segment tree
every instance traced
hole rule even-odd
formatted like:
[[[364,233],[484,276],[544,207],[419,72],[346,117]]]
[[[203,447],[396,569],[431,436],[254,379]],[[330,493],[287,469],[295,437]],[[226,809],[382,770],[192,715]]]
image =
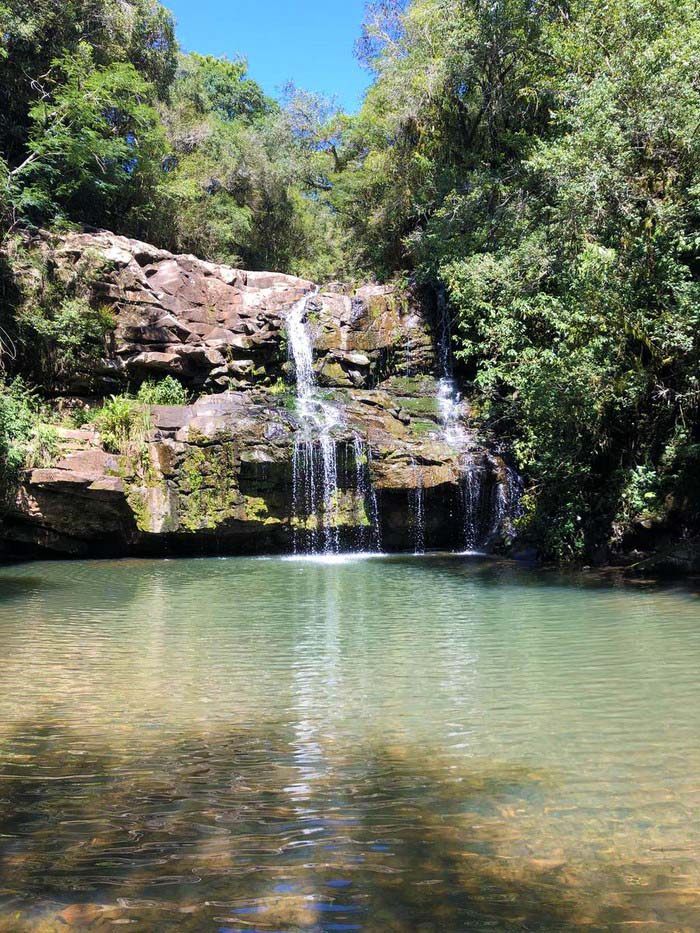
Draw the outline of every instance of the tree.
[[[276,109],[274,102],[265,95],[261,87],[247,75],[248,67],[244,59],[232,60],[190,53],[186,56],[181,56],[175,91],[177,102],[180,108],[190,108],[191,112],[204,116],[214,114],[226,121],[232,121],[238,118],[255,118]]]
[[[12,173],[13,184],[21,186],[15,201],[16,210],[29,220],[61,216],[85,223],[137,230],[150,210],[149,203],[158,188],[161,162],[165,153],[165,140],[154,104],[154,89],[139,76],[133,64],[117,63],[103,67],[95,66],[91,47],[82,43],[75,53],[52,63],[51,86],[44,91],[44,99],[30,109],[32,126],[28,142],[29,156]]]
[[[401,3],[371,8],[365,35],[371,37],[371,54],[363,47],[377,76],[359,116],[345,137],[346,161],[351,171],[337,179],[334,203],[363,250],[366,265],[387,274],[398,268],[429,267],[435,279],[436,239],[430,225],[443,208],[454,212],[454,201],[479,190],[489,199],[500,186],[513,184],[513,172],[532,139],[546,121],[548,100],[532,89],[538,74],[549,65],[539,50],[539,36],[551,13],[549,4],[507,0],[494,4],[463,0],[417,0],[403,10]]]
[[[446,288],[452,308],[463,375],[473,381],[486,422],[510,439],[530,482],[525,523],[550,555],[602,555],[610,539],[623,532],[643,504],[661,514],[675,502],[688,520],[700,520],[688,493],[700,475],[698,348],[700,212],[697,205],[700,36],[694,3],[639,0],[583,0],[563,5],[542,0],[417,0],[371,6],[360,50],[376,77],[358,118],[343,132],[341,158],[328,195],[365,269],[387,277],[404,269],[434,289]]]
[[[191,251],[209,258],[253,268],[273,268],[323,277],[334,273],[339,264],[341,236],[332,233],[333,216],[320,196],[326,184],[325,163],[329,156],[314,134],[319,129],[320,111],[312,110],[311,123],[303,124],[299,95],[290,95],[286,108],[266,97],[258,84],[248,77],[246,62],[194,55],[182,56],[168,106],[162,112],[173,151],[167,163],[166,188],[173,208],[168,236],[163,240],[163,224],[159,223],[161,243],[175,250]]]
[[[700,296],[695,255],[699,230],[694,191],[700,153],[697,135],[699,35],[692,4],[640,4],[621,2],[572,5],[565,16],[553,19],[544,35],[543,51],[550,63],[538,92],[551,99],[550,118],[517,165],[518,189],[470,218],[480,230],[479,215],[492,221],[487,237],[471,237],[441,262],[440,272],[460,317],[461,354],[473,369],[496,417],[509,419],[521,465],[531,474],[530,521],[551,554],[603,556],[609,540],[634,516],[654,505],[663,512],[663,501],[682,501],[698,472],[697,330]],[[639,476],[647,483],[639,502]],[[445,211],[441,213],[442,230],[449,225]]]
[[[132,64],[143,78],[152,84],[161,100],[166,100],[176,73],[178,56],[178,48],[172,14],[154,0],[139,0],[134,6],[130,18],[129,42],[127,49],[127,61]]]
[[[145,80],[153,83],[161,97],[165,96],[174,71],[177,51],[172,15],[153,0],[127,0],[117,3],[95,0],[0,0],[0,148],[11,169],[22,163],[27,155],[27,145],[32,124],[29,114],[32,106],[45,98],[47,82],[51,80],[52,62],[75,55],[82,44],[90,47],[95,65],[101,68],[116,63],[131,63]]]

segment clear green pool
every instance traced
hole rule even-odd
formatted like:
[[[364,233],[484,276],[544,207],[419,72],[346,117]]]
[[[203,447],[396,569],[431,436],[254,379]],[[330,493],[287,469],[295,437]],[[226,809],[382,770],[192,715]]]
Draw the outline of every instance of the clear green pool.
[[[243,559],[34,564],[0,569],[0,930],[65,930],[67,923],[99,928],[129,921],[131,928],[236,931],[403,931],[616,929],[700,930],[700,601],[693,590],[624,585],[522,569],[477,558],[428,556],[345,560]]]

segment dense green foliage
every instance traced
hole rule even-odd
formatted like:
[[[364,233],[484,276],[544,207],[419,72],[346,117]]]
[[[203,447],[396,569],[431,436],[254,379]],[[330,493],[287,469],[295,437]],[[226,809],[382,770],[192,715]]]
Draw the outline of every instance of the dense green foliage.
[[[338,231],[331,208],[316,196],[316,183],[308,163],[313,141],[306,140],[294,121],[294,97],[286,110],[264,96],[259,86],[246,76],[245,63],[192,55],[182,58],[171,92],[170,105],[162,111],[170,146],[162,188],[165,208],[159,231],[154,229],[149,237],[176,251],[185,251],[250,268],[282,269],[318,278],[334,274],[341,259]]]
[[[140,386],[136,395],[125,393],[108,397],[98,408],[78,411],[76,421],[81,425],[92,423],[98,429],[104,446],[113,453],[125,453],[130,445],[141,444],[151,424],[149,406],[160,405],[186,405],[189,401],[189,395],[185,388],[172,376],[168,376],[158,381],[146,381]]]
[[[171,376],[167,376],[158,381],[147,380],[139,387],[137,398],[140,403],[147,405],[166,405],[174,406],[187,404],[190,400],[188,392],[178,380]]]
[[[334,211],[318,195],[318,181],[309,170],[310,140],[296,130],[293,105],[285,109],[265,96],[259,85],[248,76],[246,62],[179,54],[171,15],[156,0],[129,0],[115,5],[104,0],[38,0],[1,0],[0,5],[0,221],[4,226],[85,223],[143,237],[164,247],[257,268],[277,268],[322,277],[335,272],[342,263]]]
[[[5,505],[6,497],[16,476],[21,468],[28,466],[39,466],[50,460],[56,449],[56,437],[54,429],[43,421],[44,412],[39,398],[19,378],[8,382],[0,380],[0,513]]]
[[[51,93],[46,82],[53,82],[56,61],[70,58],[78,53],[81,46],[87,46],[96,67],[104,68],[114,64],[131,64],[144,80],[154,85],[161,97],[165,97],[175,69],[177,49],[172,18],[155,0],[127,0],[121,3],[106,3],[102,0],[1,0],[0,7],[0,134],[3,152],[10,167],[15,168],[26,158],[32,108]]]
[[[104,446],[108,450],[114,453],[124,453],[128,448],[129,443],[136,437],[144,435],[148,427],[149,421],[146,409],[129,395],[114,395],[104,401],[103,405],[95,411],[92,420],[99,432]]]
[[[24,463],[26,450],[31,441],[34,429],[34,415],[28,395],[23,391],[24,387],[20,382],[0,383],[0,475],[14,474]]]
[[[370,11],[361,48],[377,76],[361,113],[347,133],[332,196],[357,245],[363,266],[388,275],[407,268],[426,284],[447,290],[456,321],[456,351],[481,397],[480,407],[489,422],[512,439],[520,466],[531,480],[526,521],[548,553],[564,556],[603,554],[609,538],[625,530],[632,519],[678,509],[687,521],[696,520],[700,459],[698,362],[700,206],[699,195],[700,32],[695,4],[682,0],[584,0],[566,5],[522,0],[415,0],[406,8],[385,2]]]
[[[370,5],[358,52],[375,77],[359,115],[350,118],[316,95],[290,88],[282,103],[269,99],[247,73],[246,63],[178,52],[171,15],[153,0],[108,4],[103,0],[0,0],[0,222],[3,228],[85,222],[140,236],[162,246],[253,268],[276,268],[317,278],[412,276],[429,289],[446,291],[454,318],[455,353],[485,425],[510,442],[529,489],[523,523],[550,556],[598,556],[638,520],[680,516],[688,527],[700,521],[696,490],[700,477],[700,402],[698,328],[700,321],[700,27],[692,0],[496,0],[388,0]],[[22,305],[12,334],[24,347],[35,341],[48,386],[98,352],[110,322],[69,291]]]
[[[31,154],[13,178],[17,191],[15,205],[20,214],[30,220],[79,218],[85,223],[113,225],[123,223],[129,228],[136,229],[146,224],[151,205],[158,192],[161,154],[165,146],[164,136],[154,104],[154,89],[142,79],[132,65],[119,63],[95,68],[90,47],[81,43],[74,54],[55,61],[52,86],[48,97],[35,104],[30,111],[31,124],[28,147]]]
[[[0,292],[0,366],[19,362],[21,373],[34,384],[52,392],[61,390],[89,388],[94,364],[103,357],[115,323],[111,308],[90,300],[92,279],[99,269],[89,257],[71,268],[71,272],[61,275],[40,256],[26,249],[20,238],[16,237],[5,241],[4,261],[11,269],[24,268],[24,276],[15,275],[10,287]]]

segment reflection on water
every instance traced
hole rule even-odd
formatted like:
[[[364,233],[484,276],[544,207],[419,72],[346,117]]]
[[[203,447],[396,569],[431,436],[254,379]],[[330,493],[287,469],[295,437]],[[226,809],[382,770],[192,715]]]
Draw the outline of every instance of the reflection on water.
[[[693,930],[700,929],[700,731],[698,727],[700,620],[697,597],[692,592],[604,585],[592,578],[563,578],[464,557],[378,559],[340,563],[254,559],[56,564],[0,569],[0,931],[111,927],[117,921],[143,930],[290,931],[399,931],[616,929]]]

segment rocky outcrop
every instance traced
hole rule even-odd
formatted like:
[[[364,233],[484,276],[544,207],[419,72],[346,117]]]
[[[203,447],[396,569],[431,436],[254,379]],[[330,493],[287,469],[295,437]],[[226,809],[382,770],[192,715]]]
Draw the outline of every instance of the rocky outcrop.
[[[448,440],[438,399],[431,316],[414,297],[388,286],[367,286],[352,293],[340,286],[317,290],[310,282],[284,275],[246,272],[160,251],[142,243],[102,232],[70,235],[58,244],[41,243],[61,275],[70,276],[77,265],[90,262],[93,300],[110,305],[116,326],[106,357],[76,381],[71,391],[112,392],[170,374],[199,396],[190,406],[155,406],[144,411],[145,427],[116,453],[105,450],[97,429],[60,430],[61,455],[49,467],[26,472],[3,530],[6,541],[72,555],[217,551],[252,553],[303,547],[319,517],[300,514],[295,499],[298,441],[305,430],[295,400],[294,371],[286,343],[286,322],[291,308],[304,296],[307,326],[313,331],[314,369],[325,403],[338,413],[331,432],[337,480],[332,516],[343,546],[365,547],[374,543],[372,526],[380,526],[382,546],[394,549],[487,544],[509,533],[514,478],[501,458],[472,434],[467,404],[456,409],[459,442]]]
[[[202,261],[192,256],[177,256],[149,245],[102,231],[68,235],[56,243],[46,236],[32,242],[31,247],[63,282],[81,276],[88,284],[93,302],[109,306],[115,316],[116,328],[104,361],[87,373],[75,374],[71,391],[115,392],[142,380],[172,375],[196,391],[213,392],[269,385],[289,374],[284,315],[295,300],[316,290],[312,282],[279,273],[249,272]],[[387,373],[409,373],[429,370],[435,361],[430,328],[416,300],[389,286],[368,285],[352,292],[340,285],[321,290],[309,301],[309,313],[317,328],[318,367],[321,383],[327,386],[368,387],[376,384]],[[27,267],[31,276],[36,262]]]
[[[149,408],[152,429],[117,456],[101,450],[99,434],[93,430],[61,432],[66,454],[49,468],[29,470],[20,488],[15,507],[4,523],[6,539],[72,555],[185,552],[189,551],[250,553],[291,549],[300,531],[292,497],[294,444],[299,428],[291,397],[281,398],[257,391],[204,396],[191,406]],[[510,482],[501,459],[478,448],[456,450],[443,440],[430,377],[390,383],[377,390],[337,393],[347,418],[334,434],[337,451],[340,501],[336,512],[343,547],[369,545],[372,516],[367,488],[358,483],[358,436],[369,453],[372,488],[380,518],[383,547],[413,550],[420,532],[425,546],[467,546],[464,514],[465,458],[469,459],[484,496],[481,535],[486,538],[492,531],[491,499]]]

